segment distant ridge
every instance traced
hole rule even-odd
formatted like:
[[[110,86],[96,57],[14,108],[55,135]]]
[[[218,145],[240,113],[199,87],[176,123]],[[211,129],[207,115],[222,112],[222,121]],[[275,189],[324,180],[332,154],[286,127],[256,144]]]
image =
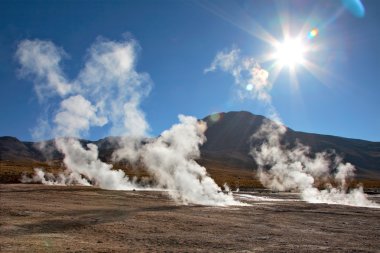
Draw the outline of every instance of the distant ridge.
[[[257,132],[266,117],[257,115],[245,111],[235,112],[219,113],[207,116],[202,120],[207,123],[208,127],[205,134],[208,141],[201,148],[201,158],[200,162],[204,161],[215,162],[237,168],[251,170],[256,169],[256,165],[253,159],[249,154],[250,147],[260,144],[257,139],[251,138],[253,134]],[[310,147],[313,152],[317,152],[334,149],[336,153],[342,156],[346,162],[350,162],[356,166],[358,176],[363,178],[380,179],[380,142],[372,142],[363,140],[346,138],[335,136],[308,133],[295,131],[287,127],[287,131],[284,137],[284,141],[292,145],[296,144],[296,140]],[[48,155],[44,154],[38,147],[38,143],[20,141],[16,137],[4,136],[0,138],[0,160],[17,161],[44,161],[54,159],[62,159],[62,155],[54,148],[53,141],[48,141],[49,151]],[[95,141],[82,140],[82,143],[95,143],[99,148],[99,156],[104,161],[110,161],[112,152],[117,148],[115,140],[119,137],[108,137]]]

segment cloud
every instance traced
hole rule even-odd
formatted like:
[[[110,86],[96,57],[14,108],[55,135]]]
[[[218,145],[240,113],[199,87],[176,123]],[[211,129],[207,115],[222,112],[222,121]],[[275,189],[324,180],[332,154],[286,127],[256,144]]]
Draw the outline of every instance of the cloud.
[[[230,74],[234,77],[234,81],[237,88],[237,94],[242,99],[250,98],[257,99],[264,102],[270,103],[271,97],[269,93],[272,87],[268,79],[269,75],[268,71],[262,68],[258,62],[254,58],[241,56],[241,52],[239,48],[234,48],[231,50],[218,52],[210,66],[203,71],[206,73],[214,71],[219,69]]]
[[[73,89],[72,84],[68,81],[66,79],[62,72],[60,65],[62,58],[66,56],[65,52],[49,41],[35,40],[24,40],[19,43],[15,56],[21,66],[19,70],[20,77],[29,77],[33,80],[35,85],[34,87],[39,99],[43,100],[47,97],[55,95],[64,96],[70,93]]]

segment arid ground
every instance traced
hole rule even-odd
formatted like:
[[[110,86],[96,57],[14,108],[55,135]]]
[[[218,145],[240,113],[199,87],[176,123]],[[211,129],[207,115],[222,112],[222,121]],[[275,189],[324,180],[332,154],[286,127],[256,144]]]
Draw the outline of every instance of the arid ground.
[[[239,198],[253,205],[245,207],[212,207],[188,205],[179,205],[169,199],[166,192],[118,191],[110,191],[89,187],[68,187],[18,184],[1,184],[0,189],[0,252],[7,252],[274,252],[380,252],[380,209],[321,204],[311,204],[300,201],[297,194],[253,193],[257,198],[246,198],[240,193]],[[380,196],[373,195],[371,198],[379,202]]]

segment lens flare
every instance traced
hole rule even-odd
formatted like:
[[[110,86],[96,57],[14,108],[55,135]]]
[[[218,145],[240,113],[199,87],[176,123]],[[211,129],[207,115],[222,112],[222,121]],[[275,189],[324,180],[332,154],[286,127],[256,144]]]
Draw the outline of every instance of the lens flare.
[[[355,16],[359,18],[363,18],[365,15],[365,10],[364,6],[360,0],[341,0],[342,3],[345,8]]]
[[[246,87],[247,92],[248,91],[252,91],[254,87],[253,86],[252,84],[248,84]]]
[[[223,115],[220,113],[215,113],[211,115],[210,118],[213,123],[215,123],[219,121],[222,117]]]
[[[313,28],[308,34],[308,38],[311,39],[315,38],[319,33],[319,30],[317,28]]]

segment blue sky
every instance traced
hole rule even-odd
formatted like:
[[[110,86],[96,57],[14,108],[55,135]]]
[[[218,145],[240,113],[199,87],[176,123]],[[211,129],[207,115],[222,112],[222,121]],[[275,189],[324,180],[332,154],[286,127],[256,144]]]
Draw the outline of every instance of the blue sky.
[[[380,64],[380,3],[376,1],[362,1],[365,7],[365,17],[357,17],[343,7],[341,1],[251,1],[49,1],[0,1],[0,112],[1,118],[0,135],[11,135],[23,140],[32,140],[31,132],[38,124],[38,118],[54,109],[60,98],[50,98],[49,102],[39,101],[30,78],[22,78],[19,74],[20,64],[15,56],[19,43],[24,40],[39,40],[50,41],[67,53],[60,65],[67,79],[74,80],[85,64],[89,49],[99,36],[117,41],[128,36],[138,42],[136,71],[149,74],[152,84],[151,92],[141,100],[141,107],[151,128],[150,133],[155,136],[177,122],[178,113],[202,118],[214,112],[246,110],[256,114],[269,115],[267,105],[255,97],[242,99],[236,95],[236,82],[230,72],[217,70],[205,73],[218,53],[238,49],[242,56],[254,59],[269,73],[271,103],[276,109],[285,125],[301,131],[380,141],[380,86],[379,82]],[[303,27],[318,28],[320,33],[314,38],[305,42],[319,49],[308,53],[304,57],[321,68],[322,73],[312,73],[301,64],[295,67],[298,81],[298,89],[290,79],[288,70],[285,66],[274,81],[271,70],[272,61],[260,61],[273,51],[273,46],[259,38],[258,26],[279,41],[283,41],[282,26],[288,24],[292,36],[298,36]],[[108,135],[110,130],[106,126],[91,128],[84,137],[95,140]]]

